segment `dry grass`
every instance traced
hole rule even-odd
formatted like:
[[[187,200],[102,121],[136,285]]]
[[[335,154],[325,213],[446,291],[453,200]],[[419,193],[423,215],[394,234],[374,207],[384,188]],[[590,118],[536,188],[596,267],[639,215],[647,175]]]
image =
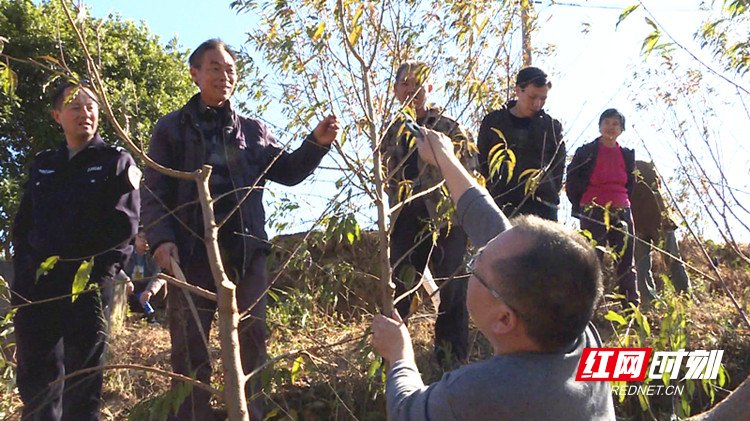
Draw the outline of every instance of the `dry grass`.
[[[380,371],[369,373],[376,358],[370,348],[367,331],[371,314],[377,307],[380,295],[377,281],[367,274],[374,265],[374,241],[367,236],[354,246],[345,245],[309,246],[310,265],[282,271],[275,286],[289,295],[281,294],[279,303],[269,303],[269,354],[273,357],[282,356],[265,375],[272,419],[335,420],[383,420],[385,406]],[[735,387],[750,373],[750,332],[720,287],[691,272],[698,301],[686,307],[691,349],[725,349],[724,362],[731,376],[730,389]],[[169,333],[164,326],[148,326],[131,318],[112,338],[108,362],[114,364],[141,364],[169,370]],[[169,381],[158,375],[131,370],[107,372],[105,390],[104,420],[124,420],[135,404],[168,391]],[[443,374],[432,359],[432,332],[434,320],[431,305],[421,305],[410,326],[420,369],[426,382],[434,381]],[[721,272],[746,310],[750,295],[747,282],[750,266],[721,255]],[[335,279],[323,267],[343,261],[349,262],[352,270],[343,282],[331,284]],[[472,329],[472,358],[479,359],[490,355],[486,341]],[[702,270],[709,268],[695,248],[683,243],[688,259]],[[611,336],[611,326],[601,317],[607,308],[605,303],[597,314],[596,322],[604,337]],[[271,277],[275,277],[274,267],[289,255],[281,251],[272,256]],[[279,240],[283,249],[291,249],[299,237],[291,236]],[[335,292],[336,299],[327,298],[321,303],[321,291],[324,287]],[[0,396],[0,401],[16,406],[20,403],[17,397]],[[652,320],[659,321],[658,309],[646,313]],[[221,374],[216,372],[212,384],[221,386]],[[214,336],[211,340],[218,358],[218,342]],[[655,272],[664,271],[664,266],[656,261]],[[296,370],[294,360],[301,356],[302,365]],[[720,254],[726,251],[717,247],[712,253]],[[310,277],[320,281],[309,282]],[[727,393],[718,393],[722,399]],[[638,408],[625,408],[634,412]]]

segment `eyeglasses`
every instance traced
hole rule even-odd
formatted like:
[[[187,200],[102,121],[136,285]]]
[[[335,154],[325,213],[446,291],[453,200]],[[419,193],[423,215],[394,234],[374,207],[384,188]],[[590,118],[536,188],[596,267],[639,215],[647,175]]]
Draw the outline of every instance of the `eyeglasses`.
[[[515,311],[512,306],[508,303],[496,289],[492,288],[488,282],[478,273],[475,267],[476,261],[480,253],[475,254],[477,255],[472,256],[467,265],[467,272],[478,280],[491,294],[494,298],[505,303],[509,307]]]

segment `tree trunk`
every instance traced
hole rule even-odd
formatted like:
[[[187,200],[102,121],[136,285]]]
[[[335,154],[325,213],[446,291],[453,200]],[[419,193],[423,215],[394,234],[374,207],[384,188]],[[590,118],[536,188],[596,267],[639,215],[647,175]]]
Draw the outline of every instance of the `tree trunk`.
[[[117,280],[113,280],[112,292],[113,292],[109,322],[109,330],[112,334],[118,332],[123,326],[127,315],[128,301],[125,282],[115,279]]]
[[[209,179],[212,167],[205,165],[199,171],[197,180],[198,194],[203,212],[204,238],[210,265],[217,291],[218,323],[224,379],[224,395],[228,416],[231,421],[248,421],[249,417],[244,389],[245,383],[244,372],[241,363],[238,330],[239,316],[236,299],[236,286],[228,280],[222,262],[218,244],[218,227],[215,220],[209,186]]]
[[[532,65],[532,46],[531,42],[532,22],[532,18],[530,15],[532,5],[530,0],[520,0],[521,29],[522,37],[522,60],[523,64],[522,67],[527,67]]]

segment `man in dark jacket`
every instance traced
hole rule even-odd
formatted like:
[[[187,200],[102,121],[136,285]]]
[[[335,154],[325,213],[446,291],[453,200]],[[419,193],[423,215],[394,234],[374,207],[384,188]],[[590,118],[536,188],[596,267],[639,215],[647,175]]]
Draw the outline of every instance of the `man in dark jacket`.
[[[528,67],[521,70],[517,76],[515,89],[517,100],[508,102],[502,109],[490,112],[481,123],[478,138],[480,172],[485,177],[488,190],[501,210],[511,217],[517,214],[533,214],[549,220],[556,221],[565,162],[566,151],[560,122],[549,116],[542,109],[552,85],[543,71],[535,67]]]
[[[403,119],[396,119],[387,132],[381,144],[384,165],[388,170],[389,181],[387,190],[390,207],[401,205],[392,215],[392,225],[390,257],[394,272],[395,296],[399,297],[419,282],[427,266],[440,284],[440,301],[435,328],[435,341],[434,354],[438,363],[447,366],[466,361],[468,354],[468,315],[465,304],[466,283],[454,278],[462,268],[467,245],[467,238],[462,228],[454,220],[449,227],[446,215],[450,207],[449,200],[437,186],[444,180],[438,170],[424,163],[418,156],[415,146],[410,144],[403,126]],[[430,70],[425,62],[407,61],[398,67],[394,84],[395,96],[403,106],[411,106],[414,110],[417,124],[445,134],[454,142],[456,154],[470,173],[476,168],[476,147],[469,133],[454,119],[446,114],[444,110],[427,102],[428,95],[432,89],[428,76]],[[395,304],[397,308],[407,319],[414,294],[410,294]],[[432,192],[421,197],[399,194],[405,184],[410,185],[414,196],[432,189]],[[433,225],[438,232],[433,239],[432,232]],[[410,285],[408,274],[414,279]]]
[[[243,368],[246,373],[266,362],[265,321],[267,280],[266,257],[270,248],[264,226],[265,220],[262,197],[266,179],[293,186],[312,174],[336,137],[338,129],[336,116],[326,117],[293,153],[287,153],[260,120],[240,116],[232,109],[229,101],[236,82],[235,54],[221,41],[213,38],[201,44],[189,57],[191,77],[201,90],[184,107],[158,120],[152,138],[148,155],[164,166],[184,171],[194,171],[206,163],[214,167],[209,182],[217,222],[226,220],[219,232],[218,240],[224,267],[230,280],[237,284],[237,301],[240,312],[250,312],[239,324],[240,351]],[[144,177],[148,192],[144,194],[143,221],[149,243],[155,248],[154,258],[161,267],[170,272],[172,259],[179,261],[189,282],[202,288],[216,291],[202,236],[203,230],[202,213],[197,200],[197,186],[192,182],[172,178],[148,168]],[[168,297],[173,370],[209,383],[211,373],[209,354],[206,344],[217,302],[174,290]],[[192,393],[181,406],[177,415],[178,420],[204,420],[212,418],[208,392],[194,388]],[[250,410],[252,419],[262,419],[262,400],[251,399]],[[258,381],[248,382],[246,393],[250,396],[260,391]],[[194,319],[188,297],[195,303],[200,320],[199,326]]]
[[[102,370],[58,381],[75,371],[102,366],[107,343],[106,324],[112,288],[99,288],[109,283],[133,250],[130,241],[137,231],[140,204],[139,185],[141,174],[130,155],[122,149],[106,145],[98,134],[98,99],[86,85],[64,83],[53,95],[52,117],[62,126],[66,142],[58,148],[40,152],[33,161],[13,228],[15,279],[12,286],[12,304],[21,306],[14,318],[17,350],[17,384],[24,404],[22,418],[38,420],[98,420],[103,376]],[[86,271],[91,271],[86,284],[96,286],[90,291],[79,293],[88,286],[74,286],[74,278],[86,279]],[[38,276],[40,264],[58,259],[52,268]]]

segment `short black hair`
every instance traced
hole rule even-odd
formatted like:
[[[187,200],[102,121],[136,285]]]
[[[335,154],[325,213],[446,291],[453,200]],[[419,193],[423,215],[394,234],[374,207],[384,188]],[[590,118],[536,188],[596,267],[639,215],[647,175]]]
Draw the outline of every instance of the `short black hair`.
[[[599,121],[600,127],[602,123],[606,118],[615,118],[619,120],[621,128],[624,132],[625,128],[625,119],[624,115],[614,108],[611,108],[604,111],[600,116]]]
[[[525,88],[529,85],[532,84],[537,87],[541,87],[546,86],[551,89],[552,83],[547,80],[547,74],[539,68],[530,66],[523,69],[518,72],[516,80],[516,85],[520,88]]]
[[[502,281],[493,283],[526,326],[528,335],[546,352],[556,352],[568,346],[580,336],[592,318],[595,307],[602,294],[602,284],[600,264],[594,248],[582,235],[557,223],[531,215],[525,215],[511,219],[512,229],[519,231],[531,243],[515,255],[492,262],[492,273]]]
[[[237,60],[236,54],[225,42],[218,38],[214,38],[203,42],[193,51],[188,60],[191,68],[200,68],[205,52],[212,50],[222,50],[226,52],[231,56],[233,60]]]
[[[398,68],[395,77],[395,81],[398,82],[407,75],[412,72],[416,73],[416,77],[423,82],[428,78],[431,71],[430,66],[426,62],[422,61],[412,60],[403,62]]]
[[[71,88],[86,89],[88,95],[98,103],[99,100],[91,86],[85,81],[74,81],[65,79],[66,80],[60,83],[53,92],[51,99],[51,104],[54,110],[61,110],[65,97],[66,91]]]

